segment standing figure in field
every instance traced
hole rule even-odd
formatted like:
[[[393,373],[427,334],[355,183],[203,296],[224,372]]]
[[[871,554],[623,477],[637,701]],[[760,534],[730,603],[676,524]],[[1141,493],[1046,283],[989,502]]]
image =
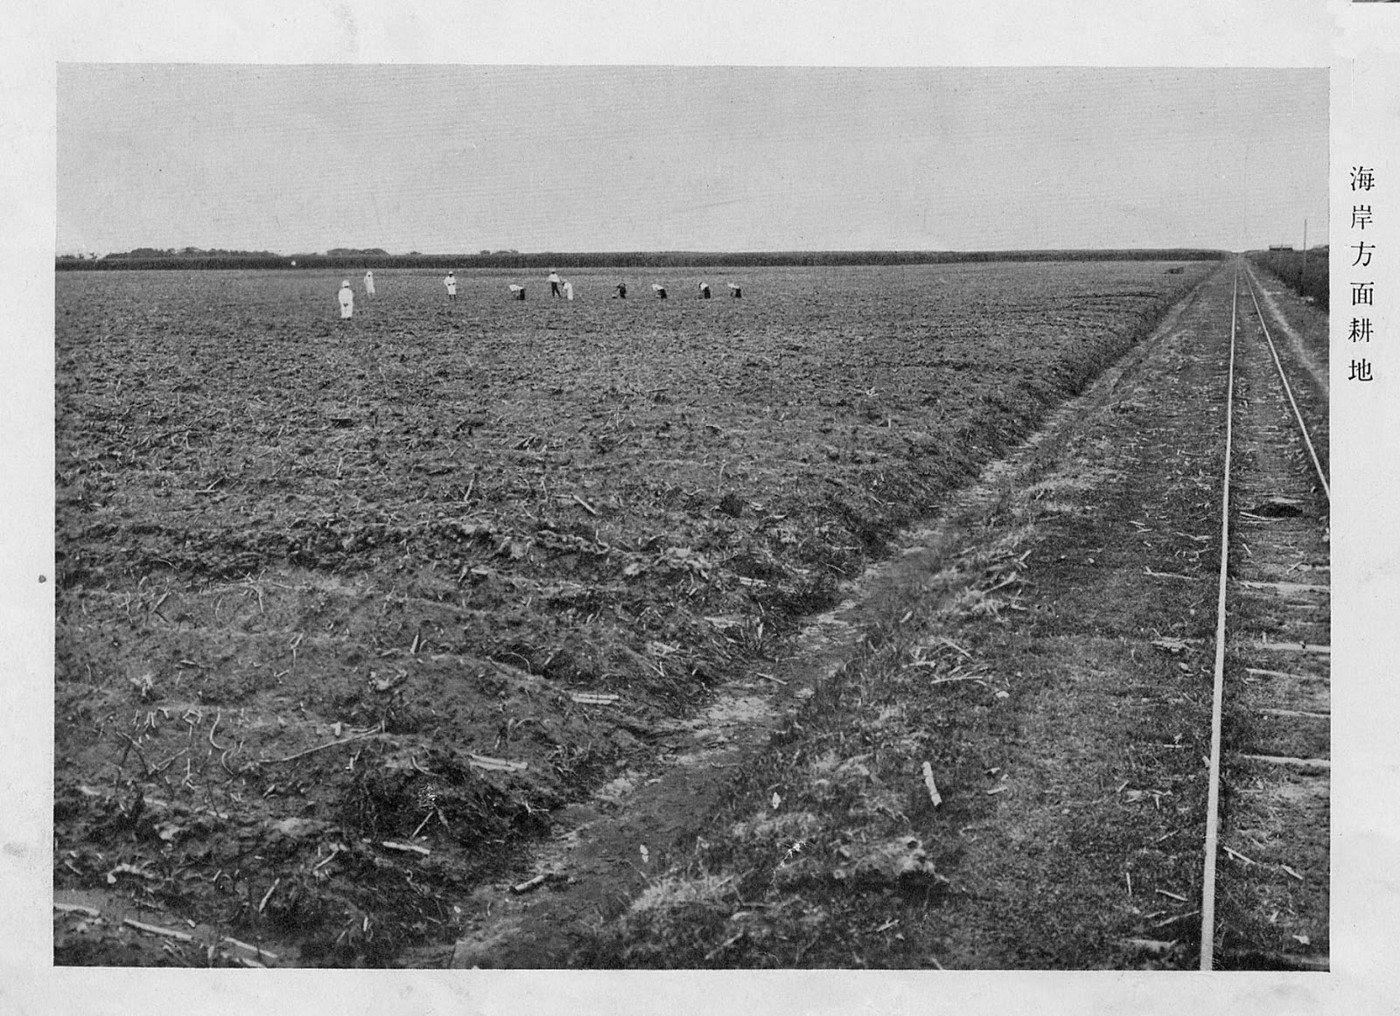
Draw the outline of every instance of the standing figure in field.
[[[615,288],[614,298],[622,299],[626,299],[627,289],[625,282],[620,282]]]
[[[728,286],[732,298],[741,298],[741,287],[738,285],[733,283],[729,283]]]
[[[367,297],[372,298],[375,296],[375,284],[372,270],[367,270],[364,280],[365,288]]]
[[[456,290],[457,284],[454,272],[450,271],[444,279],[444,282],[449,300],[455,301],[457,293]]]
[[[551,289],[551,297],[561,297],[560,287],[561,279],[556,270],[551,270],[548,279]]]
[[[354,293],[347,278],[342,283],[338,296],[342,319],[348,319],[352,317],[353,311]]]
[[[698,298],[707,300],[711,298],[711,293],[709,285],[703,281],[698,284]]]
[[[509,288],[512,298],[521,301],[525,300],[525,287],[517,284],[511,284]]]
[[[667,295],[665,287],[660,284],[653,283],[652,288],[657,298],[662,299],[666,299]]]
[[[574,298],[574,292],[572,282],[567,280],[562,283],[565,297],[568,301],[572,301]]]

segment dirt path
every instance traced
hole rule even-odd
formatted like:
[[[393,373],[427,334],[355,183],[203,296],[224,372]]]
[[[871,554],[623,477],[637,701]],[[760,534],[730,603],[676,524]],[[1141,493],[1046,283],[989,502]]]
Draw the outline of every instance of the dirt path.
[[[1189,966],[1195,949],[1208,738],[1216,501],[1231,270],[1227,266],[1176,307],[1155,332],[1012,457],[992,467],[926,529],[908,534],[902,552],[852,586],[842,607],[818,621],[772,669],[726,689],[704,719],[679,730],[663,770],[612,785],[593,805],[571,810],[519,882],[546,875],[519,895],[502,883],[482,888],[466,903],[473,925],[450,958],[453,965],[1132,967]],[[943,801],[935,810],[921,771],[925,761]]]
[[[1320,398],[1325,410],[1329,392],[1326,361],[1326,315],[1295,300],[1290,305],[1290,314],[1305,321],[1306,325],[1295,328],[1280,307],[1280,301],[1286,298],[1286,287],[1269,273],[1247,269],[1268,314],[1268,323],[1271,329],[1277,328],[1290,344],[1290,348],[1299,365],[1311,379],[1313,392]],[[1300,332],[1301,327],[1307,332],[1307,338]]]

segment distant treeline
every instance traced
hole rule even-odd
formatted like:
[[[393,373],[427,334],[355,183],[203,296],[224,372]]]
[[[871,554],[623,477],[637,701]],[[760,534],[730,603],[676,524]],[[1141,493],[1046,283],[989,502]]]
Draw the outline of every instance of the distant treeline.
[[[1306,264],[1304,268],[1304,252],[1295,250],[1275,250],[1251,252],[1248,256],[1256,264],[1272,273],[1300,294],[1311,298],[1323,309],[1329,309],[1329,248],[1319,247],[1306,251]]]
[[[96,258],[61,256],[55,261],[57,270],[250,269],[367,269],[418,268],[447,270],[494,269],[546,271],[557,268],[642,268],[799,266],[804,267],[909,265],[996,262],[1075,261],[1190,261],[1223,259],[1225,251],[1173,248],[1165,249],[1004,251],[962,252],[861,251],[720,253],[716,252],[560,252],[532,253],[498,252],[463,255],[419,254],[393,255],[378,251],[338,250],[322,254],[277,255],[266,252],[197,251],[189,253],[143,249]]]

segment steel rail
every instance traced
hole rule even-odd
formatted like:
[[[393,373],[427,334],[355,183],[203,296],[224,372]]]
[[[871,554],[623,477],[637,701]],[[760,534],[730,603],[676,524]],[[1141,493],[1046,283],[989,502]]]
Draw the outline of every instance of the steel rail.
[[[1229,529],[1233,443],[1233,396],[1237,354],[1239,271],[1236,267],[1232,296],[1229,362],[1227,382],[1225,450],[1223,471],[1220,558],[1217,605],[1216,646],[1213,680],[1212,726],[1204,861],[1203,866],[1200,949],[1200,970],[1213,970],[1215,939],[1216,864],[1219,847],[1219,812],[1225,649],[1226,640],[1229,555]],[[1255,281],[1249,268],[1244,267],[1246,285],[1279,378],[1324,493],[1330,504],[1330,486],[1287,378],[1255,290]]]
[[[1233,395],[1235,364],[1239,272],[1236,268],[1232,298],[1229,365],[1227,381],[1226,425],[1222,502],[1220,560],[1217,607],[1216,646],[1213,685],[1212,725],[1205,846],[1203,867],[1200,946],[1200,970],[1209,971],[1213,968],[1214,946],[1216,858],[1219,833],[1219,779],[1221,754],[1226,615],[1226,597],[1229,557],[1229,512],[1233,429]]]
[[[1254,291],[1254,281],[1246,268],[1246,280],[1259,321],[1285,392],[1327,500],[1330,505],[1330,486],[1312,442],[1307,426],[1302,417],[1283,369],[1274,343],[1268,329],[1264,314]]]

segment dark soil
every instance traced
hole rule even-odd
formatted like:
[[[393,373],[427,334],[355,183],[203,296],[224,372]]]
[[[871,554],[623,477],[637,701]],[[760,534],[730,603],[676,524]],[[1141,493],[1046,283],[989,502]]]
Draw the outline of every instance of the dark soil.
[[[622,796],[717,729],[695,721],[723,684],[770,669],[812,613],[835,605],[842,584],[888,553],[899,529],[925,516],[1141,338],[1205,269],[1146,263],[751,272],[743,301],[603,301],[609,276],[575,275],[580,302],[508,302],[503,277],[466,278],[449,306],[435,277],[385,273],[379,296],[345,324],[332,317],[335,279],[255,273],[64,274],[57,279],[57,660],[55,714],[55,896],[67,909],[55,915],[58,964],[250,963],[386,966],[443,962],[478,917],[467,903],[532,871],[525,850],[615,782]],[[732,912],[700,900],[686,950],[634,923],[535,962],[889,965],[833,902],[870,883],[873,859],[828,816],[845,815],[862,836],[908,837],[919,797],[902,784],[872,805],[861,782],[928,759],[951,794],[936,823],[974,825],[1009,799],[968,792],[1013,757],[972,744],[1009,737],[1032,696],[1056,697],[1057,654],[1103,645],[1106,671],[1123,667],[1117,631],[1147,623],[1123,578],[1089,590],[1117,550],[1081,555],[1077,544],[1105,540],[1102,515],[1062,508],[1058,487],[1026,507],[1010,496],[976,524],[1053,519],[1068,550],[1055,576],[1118,612],[1084,627],[1029,607],[1024,541],[954,552],[928,573],[956,577],[934,600],[906,591],[912,619],[878,613],[862,650],[737,781],[717,832],[752,819],[750,832],[721,836],[717,863],[692,841],[689,854],[640,857],[654,901],[716,864],[743,877],[724,888],[770,912],[799,890],[818,899],[805,947],[750,949],[758,930],[727,945]],[[1163,491],[1123,490],[1114,519],[1140,502],[1187,528],[1202,494],[1194,451],[1180,451]],[[910,870],[925,906],[951,894],[944,873],[967,846],[919,826],[926,858]],[[1013,602],[1063,642],[1036,640],[1018,674],[991,673],[987,660],[1036,632],[1005,626]],[[1177,660],[1150,653],[1151,684],[1193,700]],[[1002,963],[991,937],[973,936],[944,955]],[[911,691],[931,675],[978,676],[922,703]],[[1194,546],[1162,533],[1160,566],[1178,571]],[[1127,713],[1145,730],[1169,707],[1151,696]],[[1087,815],[1072,852],[1095,857],[1098,815]],[[1194,637],[1199,618],[1169,613],[1163,635]],[[1060,938],[1042,965],[1073,964],[1082,946]],[[189,931],[189,941],[120,925],[124,913],[146,924]],[[1108,418],[1115,442],[1138,410],[1132,399]],[[1185,846],[1152,869],[1178,884]],[[1076,480],[1098,493],[1113,471]],[[759,815],[770,785],[785,804]],[[1049,811],[1025,827],[1033,841]]]
[[[765,747],[745,760],[718,807],[694,820],[626,902],[591,923],[573,924],[564,954],[556,931],[551,955],[582,966],[1090,968],[1196,969],[1211,690],[1224,380],[1231,274],[1223,270],[1198,290],[1160,330],[1006,464],[996,466],[923,532],[912,534],[898,561],[868,574],[848,611],[850,651],[829,678],[810,674],[814,694],[798,700]],[[459,962],[531,965],[531,919],[507,942],[459,951]],[[1312,948],[1326,953],[1326,940],[1286,907],[1274,914],[1278,935],[1313,930]],[[1323,855],[1293,854],[1314,876],[1327,869]],[[555,927],[566,904],[542,905]],[[925,763],[942,801],[935,807],[925,780]]]

